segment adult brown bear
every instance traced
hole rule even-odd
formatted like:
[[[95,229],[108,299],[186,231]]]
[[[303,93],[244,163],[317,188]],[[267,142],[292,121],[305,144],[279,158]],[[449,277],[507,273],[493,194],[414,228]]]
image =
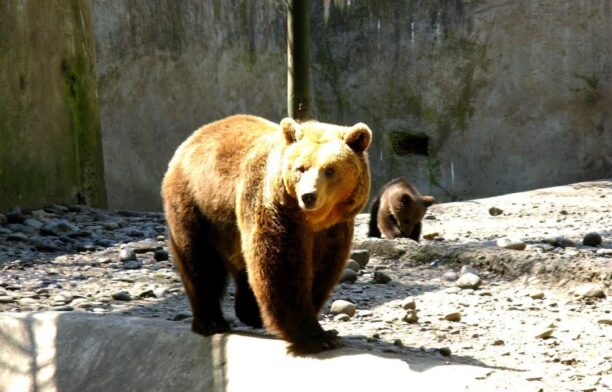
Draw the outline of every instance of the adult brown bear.
[[[425,214],[427,208],[433,204],[436,200],[431,196],[422,196],[413,185],[404,178],[400,177],[390,181],[381,188],[378,196],[372,204],[370,214],[369,231],[368,236],[373,237],[383,237],[387,239],[391,239],[403,237],[419,241],[422,227],[422,220]]]
[[[193,313],[192,329],[203,336],[226,331],[230,328],[223,316],[220,305],[229,272],[236,282],[235,306],[237,318],[253,327],[265,326],[289,342],[293,353],[311,353],[339,346],[335,333],[323,330],[317,320],[317,315],[336,284],[350,252],[355,216],[366,203],[370,189],[370,176],[366,151],[372,139],[371,130],[363,124],[345,127],[311,121],[300,124],[288,118],[276,124],[255,116],[237,115],[204,126],[191,135],[176,151],[163,181],[162,194],[169,229],[172,254],[189,298]]]

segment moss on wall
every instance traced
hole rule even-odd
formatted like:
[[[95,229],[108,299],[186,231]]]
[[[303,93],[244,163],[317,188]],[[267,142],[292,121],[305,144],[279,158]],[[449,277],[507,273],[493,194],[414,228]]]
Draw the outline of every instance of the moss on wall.
[[[10,0],[0,3],[0,211],[16,206],[35,208],[51,203],[85,203],[98,206],[106,205],[101,149],[99,111],[96,93],[95,63],[89,2],[82,0],[58,0],[42,2]]]

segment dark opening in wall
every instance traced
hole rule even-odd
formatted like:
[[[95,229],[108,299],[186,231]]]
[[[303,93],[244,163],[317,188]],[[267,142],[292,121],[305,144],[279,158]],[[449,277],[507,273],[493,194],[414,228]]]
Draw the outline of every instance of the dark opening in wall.
[[[417,155],[428,156],[429,137],[425,135],[416,135],[404,132],[390,132],[390,140],[393,151],[398,155],[402,156],[409,155]]]

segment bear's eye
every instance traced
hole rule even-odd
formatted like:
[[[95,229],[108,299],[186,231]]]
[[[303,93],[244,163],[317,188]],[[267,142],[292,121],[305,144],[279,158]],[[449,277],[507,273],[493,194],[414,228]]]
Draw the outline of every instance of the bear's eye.
[[[327,167],[324,172],[326,176],[330,177],[331,176],[335,173],[335,169],[332,167]]]
[[[401,199],[402,203],[407,205],[408,204],[411,202],[411,198],[407,195],[403,195]]]
[[[297,169],[298,172],[303,173],[306,171],[306,167],[304,166],[299,166]]]

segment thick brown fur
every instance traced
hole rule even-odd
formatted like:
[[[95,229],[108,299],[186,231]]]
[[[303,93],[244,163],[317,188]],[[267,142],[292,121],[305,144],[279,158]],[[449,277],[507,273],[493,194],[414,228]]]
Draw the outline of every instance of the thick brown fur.
[[[241,321],[255,327],[265,326],[289,342],[291,352],[301,354],[321,351],[339,346],[335,333],[323,330],[317,320],[317,315],[336,284],[350,252],[355,216],[366,203],[370,189],[370,177],[366,151],[371,141],[371,131],[362,123],[349,128],[315,122],[298,123],[286,118],[279,125],[254,116],[236,115],[207,125],[199,129],[180,146],[171,161],[162,186],[165,213],[169,226],[171,250],[193,309],[193,330],[204,335],[227,331],[229,327],[220,308],[228,273],[234,278],[237,288],[235,302],[236,314]]]
[[[370,214],[369,231],[368,235],[371,237],[383,237],[387,239],[391,239],[404,237],[419,241],[422,227],[422,220],[425,214],[427,208],[433,204],[436,200],[431,196],[422,196],[412,184],[405,179],[400,177],[392,180],[385,184],[372,204]]]

